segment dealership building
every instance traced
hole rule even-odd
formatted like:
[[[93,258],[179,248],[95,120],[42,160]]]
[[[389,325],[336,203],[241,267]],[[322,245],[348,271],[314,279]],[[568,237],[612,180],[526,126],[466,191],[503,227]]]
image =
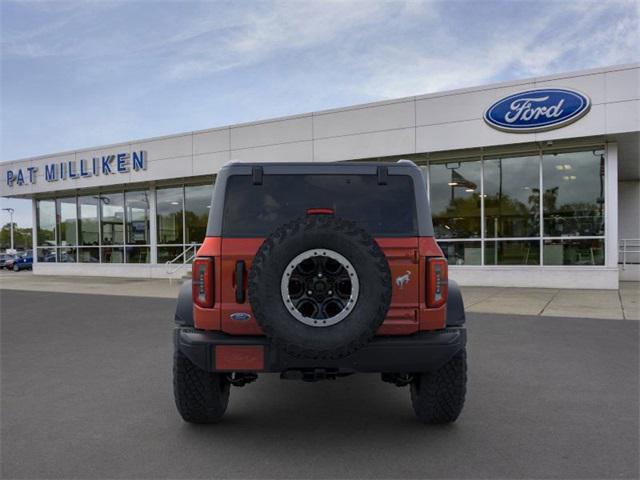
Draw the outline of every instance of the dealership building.
[[[150,277],[183,276],[196,247],[203,241],[216,173],[228,162],[316,162],[413,160],[423,171],[427,182],[436,236],[450,264],[450,276],[464,285],[479,285],[616,289],[620,280],[640,280],[640,63],[507,82],[316,112],[28,158],[0,164],[0,196],[32,199],[34,268],[36,274]]]

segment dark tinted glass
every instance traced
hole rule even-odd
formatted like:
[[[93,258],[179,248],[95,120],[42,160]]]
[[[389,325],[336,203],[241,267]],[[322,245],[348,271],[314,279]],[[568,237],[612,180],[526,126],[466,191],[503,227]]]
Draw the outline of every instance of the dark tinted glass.
[[[223,233],[227,236],[266,236],[282,224],[305,214],[308,208],[332,208],[338,217],[355,221],[372,235],[381,236],[394,236],[417,235],[415,200],[412,179],[407,175],[389,176],[387,185],[379,185],[375,175],[265,175],[262,185],[253,185],[251,176],[234,175],[228,178],[224,210]]]
[[[124,243],[124,197],[123,193],[113,193],[100,196],[101,210],[102,245],[120,245]]]
[[[430,175],[430,197],[434,228],[437,238],[479,238],[481,233],[481,203],[480,190],[481,164],[479,159],[474,161],[456,162],[432,164],[429,169]]]
[[[56,208],[55,201],[51,200],[40,200],[37,204],[37,237],[38,245],[48,246],[49,245],[55,245],[56,241]]]
[[[597,152],[587,151],[585,152],[557,153],[551,153],[543,155],[543,184],[544,232],[545,236],[595,236],[604,235],[604,209],[605,161],[604,156]]]
[[[526,237],[539,236],[540,229],[539,176],[539,155],[518,157],[487,159],[484,165],[484,189],[485,233],[486,237]]]
[[[136,244],[150,244],[149,229],[150,220],[149,218],[150,212],[148,195],[150,194],[146,191],[130,191],[125,193],[126,243],[131,245]]]
[[[206,235],[206,231],[210,206],[211,206],[213,184],[195,186],[185,186],[185,208],[186,236],[185,243],[193,243],[202,242]]]
[[[156,193],[157,203],[157,236],[159,244],[181,244],[183,241],[183,187],[168,188],[158,189]]]

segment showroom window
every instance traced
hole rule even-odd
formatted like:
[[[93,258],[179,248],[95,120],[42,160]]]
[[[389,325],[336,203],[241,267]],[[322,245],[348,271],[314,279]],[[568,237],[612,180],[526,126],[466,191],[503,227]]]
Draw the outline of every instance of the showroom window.
[[[100,195],[101,235],[101,249],[100,251],[101,263],[124,263],[124,193],[113,193]]]
[[[157,188],[156,193],[157,217],[157,236],[158,240],[157,255],[157,263],[165,263],[171,261],[179,263],[190,260],[206,235],[206,230],[213,189],[212,183],[197,185],[189,185],[177,187]]]
[[[37,235],[37,254],[39,262],[65,262],[131,264],[150,263],[152,250],[151,237],[151,190],[126,190],[60,198],[38,200],[36,205]],[[189,262],[205,238],[214,182],[210,181],[205,184],[171,186],[158,188],[156,192],[157,251],[158,263],[166,263],[186,252],[177,262]]]
[[[99,200],[99,196],[95,195],[88,195],[86,196],[79,196],[77,200],[78,204],[78,256],[78,261],[84,263],[94,263],[99,262],[100,255],[98,247],[100,243],[99,220],[98,210]]]
[[[118,263],[148,263],[150,259],[149,216],[148,192],[144,191],[137,192],[119,192],[58,198],[54,200],[41,200],[37,202],[38,220],[38,261],[43,262]]]
[[[544,238],[554,238],[544,241],[544,263],[550,265],[604,265],[604,240],[605,230],[604,226],[605,188],[605,156],[602,150],[589,151],[561,152],[546,152],[543,156],[543,198]]]
[[[75,196],[74,197],[60,198],[56,199],[58,240],[57,243],[57,262],[76,262],[76,252],[78,232],[77,229],[77,209]]]
[[[147,191],[127,191],[125,194],[125,256],[126,263],[150,263],[150,210],[149,197],[150,193]]]
[[[602,147],[589,150],[536,150],[515,155],[483,155],[478,158],[437,160],[424,161],[424,157],[416,157],[427,174],[435,235],[450,265],[603,265],[605,244],[604,217],[605,156]]]
[[[36,207],[37,213],[37,226],[36,230],[37,236],[37,250],[36,254],[39,262],[56,262],[56,252],[55,248],[56,244],[56,204],[54,200],[39,200]]]

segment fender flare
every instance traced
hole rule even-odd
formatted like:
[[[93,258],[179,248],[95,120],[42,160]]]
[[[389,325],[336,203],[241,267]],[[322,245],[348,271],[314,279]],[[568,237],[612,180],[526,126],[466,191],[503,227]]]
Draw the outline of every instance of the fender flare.
[[[179,292],[175,315],[174,319],[176,324],[183,326],[187,326],[191,327],[194,326],[193,315],[192,285],[192,280],[185,280],[182,285]]]
[[[447,313],[446,322],[447,326],[460,326],[464,324],[466,319],[465,317],[464,304],[460,288],[455,280],[448,280]]]

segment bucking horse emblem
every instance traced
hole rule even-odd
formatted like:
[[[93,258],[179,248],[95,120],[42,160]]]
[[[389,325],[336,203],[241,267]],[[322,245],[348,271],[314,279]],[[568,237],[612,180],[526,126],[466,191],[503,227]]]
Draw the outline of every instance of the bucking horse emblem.
[[[406,271],[405,275],[398,276],[395,281],[396,285],[401,289],[403,289],[406,284],[410,281],[411,273],[411,271]]]

